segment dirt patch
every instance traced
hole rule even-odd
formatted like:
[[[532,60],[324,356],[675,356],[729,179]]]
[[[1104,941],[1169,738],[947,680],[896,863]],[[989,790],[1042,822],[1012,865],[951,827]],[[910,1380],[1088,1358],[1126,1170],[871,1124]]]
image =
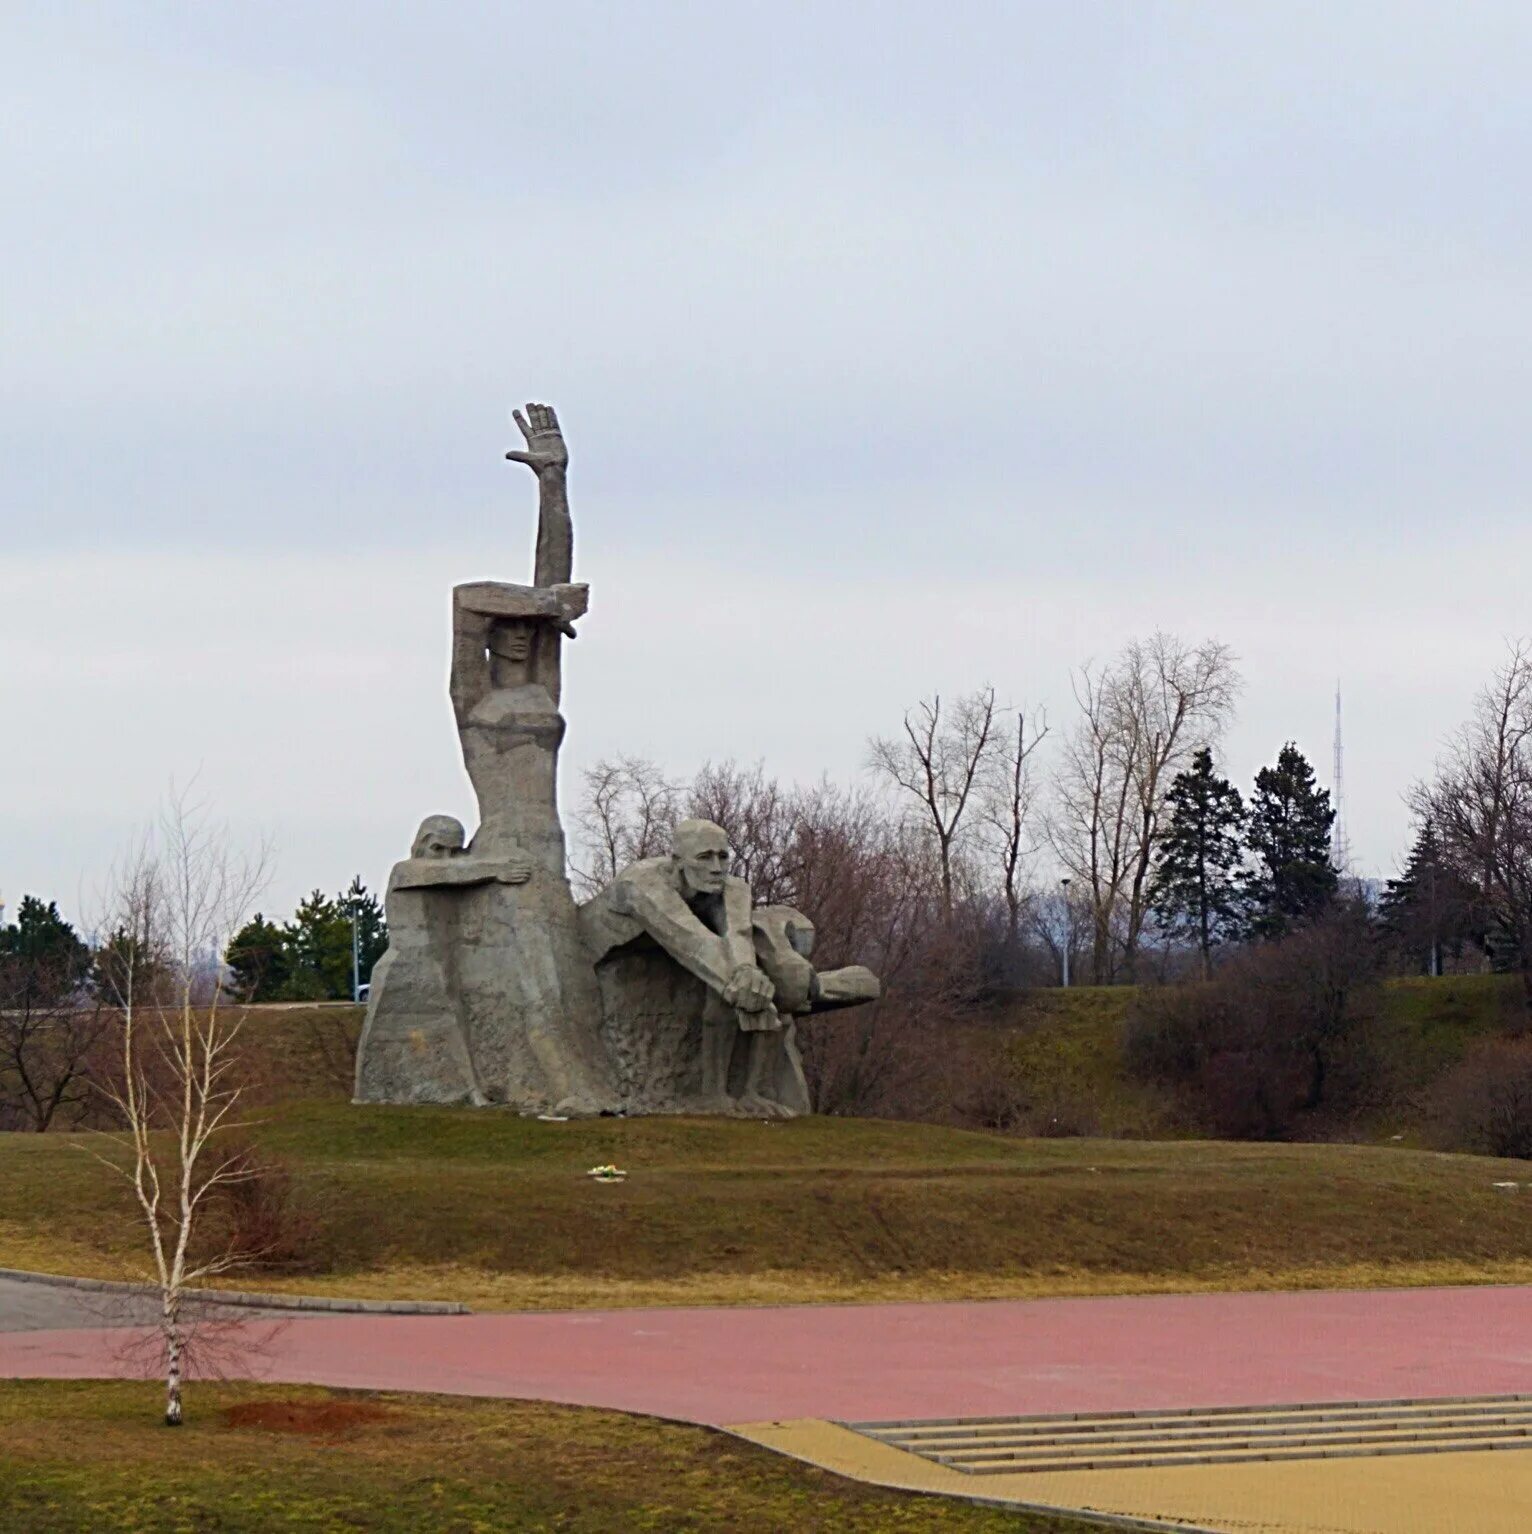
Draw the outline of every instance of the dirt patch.
[[[225,1408],[222,1414],[226,1426],[236,1428],[255,1428],[272,1432],[325,1437],[338,1437],[355,1428],[397,1418],[400,1413],[370,1402],[313,1400],[247,1402]]]

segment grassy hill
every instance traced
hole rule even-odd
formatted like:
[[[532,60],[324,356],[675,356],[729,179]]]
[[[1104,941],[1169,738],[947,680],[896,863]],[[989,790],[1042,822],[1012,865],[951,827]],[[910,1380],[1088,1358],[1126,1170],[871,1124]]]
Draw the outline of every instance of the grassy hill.
[[[230,1282],[328,1293],[461,1299],[476,1306],[833,1300],[1524,1279],[1532,1276],[1532,1190],[1493,1187],[1532,1179],[1527,1164],[1421,1152],[1421,1101],[1475,1040],[1501,1032],[1514,1008],[1516,981],[1473,976],[1388,985],[1380,1028],[1393,1094],[1341,1144],[1231,1144],[1179,1136],[1166,1104],[1124,1072],[1122,1038],[1131,990],[1036,991],[993,1013],[980,1030],[1050,1137],[1038,1138],[913,1123],[821,1118],[781,1124],[672,1119],[546,1124],[491,1110],[356,1108],[345,1101],[358,1012],[345,1006],[256,1009],[246,1038],[263,1080],[248,1137],[292,1175],[287,1222],[302,1260]],[[89,1154],[92,1136],[0,1134],[0,1265],[119,1278],[132,1268],[139,1242],[124,1189]],[[624,1185],[600,1187],[584,1173],[609,1161],[631,1171]]]
[[[1525,1165],[1388,1147],[1024,1138],[916,1124],[827,1119],[780,1123],[651,1119],[548,1124],[491,1111],[357,1107],[331,1101],[275,1105],[251,1136],[294,1173],[298,1217],[307,1225],[303,1270],[240,1276],[237,1283],[317,1292],[460,1299],[478,1307],[919,1298],[1528,1279],[1532,1274],[1532,1192],[1493,1187],[1528,1175]],[[85,1150],[85,1136],[0,1135],[0,1265],[122,1277],[139,1241],[123,1190]],[[607,1161],[630,1170],[628,1182],[601,1187],[584,1174]]]
[[[1030,991],[990,1010],[984,1025],[1002,1068],[1027,1111],[1022,1120],[1039,1132],[1159,1137],[1183,1133],[1161,1092],[1129,1077],[1124,1064],[1123,1031],[1136,991],[1134,987],[1080,987]],[[1345,1128],[1352,1137],[1382,1139],[1401,1132],[1410,1144],[1422,1141],[1427,1101],[1437,1082],[1459,1063],[1472,1044],[1503,1034],[1520,1020],[1522,992],[1519,976],[1475,975],[1390,980],[1381,987],[1381,1012],[1372,1042],[1379,1065],[1379,1096],[1367,1112]]]

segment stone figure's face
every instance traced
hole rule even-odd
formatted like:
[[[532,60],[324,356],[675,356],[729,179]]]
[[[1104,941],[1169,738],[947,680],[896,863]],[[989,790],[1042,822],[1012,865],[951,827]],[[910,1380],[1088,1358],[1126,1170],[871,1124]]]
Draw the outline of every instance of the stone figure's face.
[[[533,634],[531,624],[523,622],[501,622],[494,625],[490,633],[489,646],[492,653],[506,660],[516,663],[524,663],[530,656]]]
[[[672,860],[679,873],[683,893],[690,895],[716,895],[724,892],[730,858],[727,836],[718,826],[705,822],[690,822],[677,827],[673,840]]]
[[[444,816],[430,816],[421,823],[412,847],[412,856],[418,858],[447,858],[463,850],[465,838],[464,827],[454,817]]]

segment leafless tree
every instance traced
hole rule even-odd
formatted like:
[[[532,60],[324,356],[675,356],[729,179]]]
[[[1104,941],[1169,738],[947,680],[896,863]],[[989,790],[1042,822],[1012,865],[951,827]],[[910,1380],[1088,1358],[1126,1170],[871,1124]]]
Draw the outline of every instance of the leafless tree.
[[[1080,714],[1066,742],[1057,779],[1049,835],[1056,855],[1091,898],[1092,974],[1098,984],[1133,975],[1148,910],[1149,877],[1172,781],[1198,747],[1215,743],[1230,719],[1241,683],[1230,649],[1214,639],[1192,646],[1161,632],[1130,642],[1113,662],[1083,666],[1072,683]]]
[[[988,781],[983,786],[981,813],[987,840],[992,846],[1006,911],[1008,934],[1013,945],[1018,937],[1027,900],[1025,866],[1036,849],[1032,823],[1036,795],[1031,758],[1048,732],[1045,714],[1039,711],[1028,734],[1026,709],[1017,709],[1015,735],[998,736]]]
[[[720,764],[708,763],[697,773],[685,795],[685,815],[708,820],[722,827],[728,835],[732,854],[732,872],[750,884],[757,905],[791,901],[793,893],[788,869],[795,816],[794,793],[766,775],[762,763],[746,768],[728,760]]]
[[[633,755],[600,760],[583,774],[583,791],[575,816],[582,858],[573,865],[573,877],[578,891],[585,896],[595,895],[631,863],[668,851],[670,827],[681,817],[682,788],[651,761]]]
[[[954,910],[957,855],[968,812],[992,763],[997,736],[997,707],[994,687],[986,686],[962,696],[944,712],[940,695],[921,701],[904,716],[902,737],[874,737],[869,743],[869,764],[884,780],[915,799],[919,821],[927,826],[938,852],[944,921],[951,922]]]
[[[76,1116],[95,1102],[90,1070],[107,1025],[104,1008],[79,982],[69,961],[16,953],[0,956],[0,1106],[38,1133],[48,1130],[61,1113]]]
[[[166,1383],[165,1424],[180,1424],[187,1327],[185,1310],[188,1287],[246,1262],[257,1254],[230,1248],[194,1260],[192,1243],[200,1220],[217,1191],[251,1176],[250,1159],[238,1147],[224,1148],[242,1092],[238,1043],[245,1010],[229,1003],[222,986],[222,948],[247,915],[264,880],[264,855],[248,859],[234,853],[184,793],[172,796],[156,828],[117,871],[107,898],[106,929],[113,934],[100,967],[119,1029],[119,1078],[109,1092],[125,1128],[113,1138],[119,1155],[98,1157],[123,1175],[134,1192],[152,1260],[151,1281],[157,1285]]]
[[[1148,888],[1153,856],[1162,833],[1166,803],[1174,777],[1188,765],[1196,749],[1216,743],[1231,718],[1241,684],[1231,648],[1211,639],[1193,647],[1159,631],[1146,640],[1133,642],[1125,650],[1121,667],[1130,729],[1137,738],[1137,770],[1134,775],[1135,855],[1131,873],[1125,955],[1128,977],[1133,977],[1148,907]]]
[[[1477,699],[1473,715],[1451,742],[1432,782],[1414,791],[1415,809],[1434,823],[1446,857],[1461,878],[1478,891],[1490,920],[1492,942],[1497,940],[1507,961],[1522,973],[1532,1005],[1532,642],[1518,641]]]

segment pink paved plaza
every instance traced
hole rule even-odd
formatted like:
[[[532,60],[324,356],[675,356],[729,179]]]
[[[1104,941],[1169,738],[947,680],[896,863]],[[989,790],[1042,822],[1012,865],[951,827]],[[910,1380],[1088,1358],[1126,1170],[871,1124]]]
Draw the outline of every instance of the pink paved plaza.
[[[857,1420],[1532,1393],[1532,1287],[1357,1291],[826,1307],[657,1309],[450,1316],[326,1316],[293,1320],[268,1338],[249,1366],[252,1376],[280,1382],[539,1399],[628,1410],[717,1425],[801,1417]],[[121,1331],[35,1331],[0,1334],[0,1377],[97,1377],[124,1372]]]

